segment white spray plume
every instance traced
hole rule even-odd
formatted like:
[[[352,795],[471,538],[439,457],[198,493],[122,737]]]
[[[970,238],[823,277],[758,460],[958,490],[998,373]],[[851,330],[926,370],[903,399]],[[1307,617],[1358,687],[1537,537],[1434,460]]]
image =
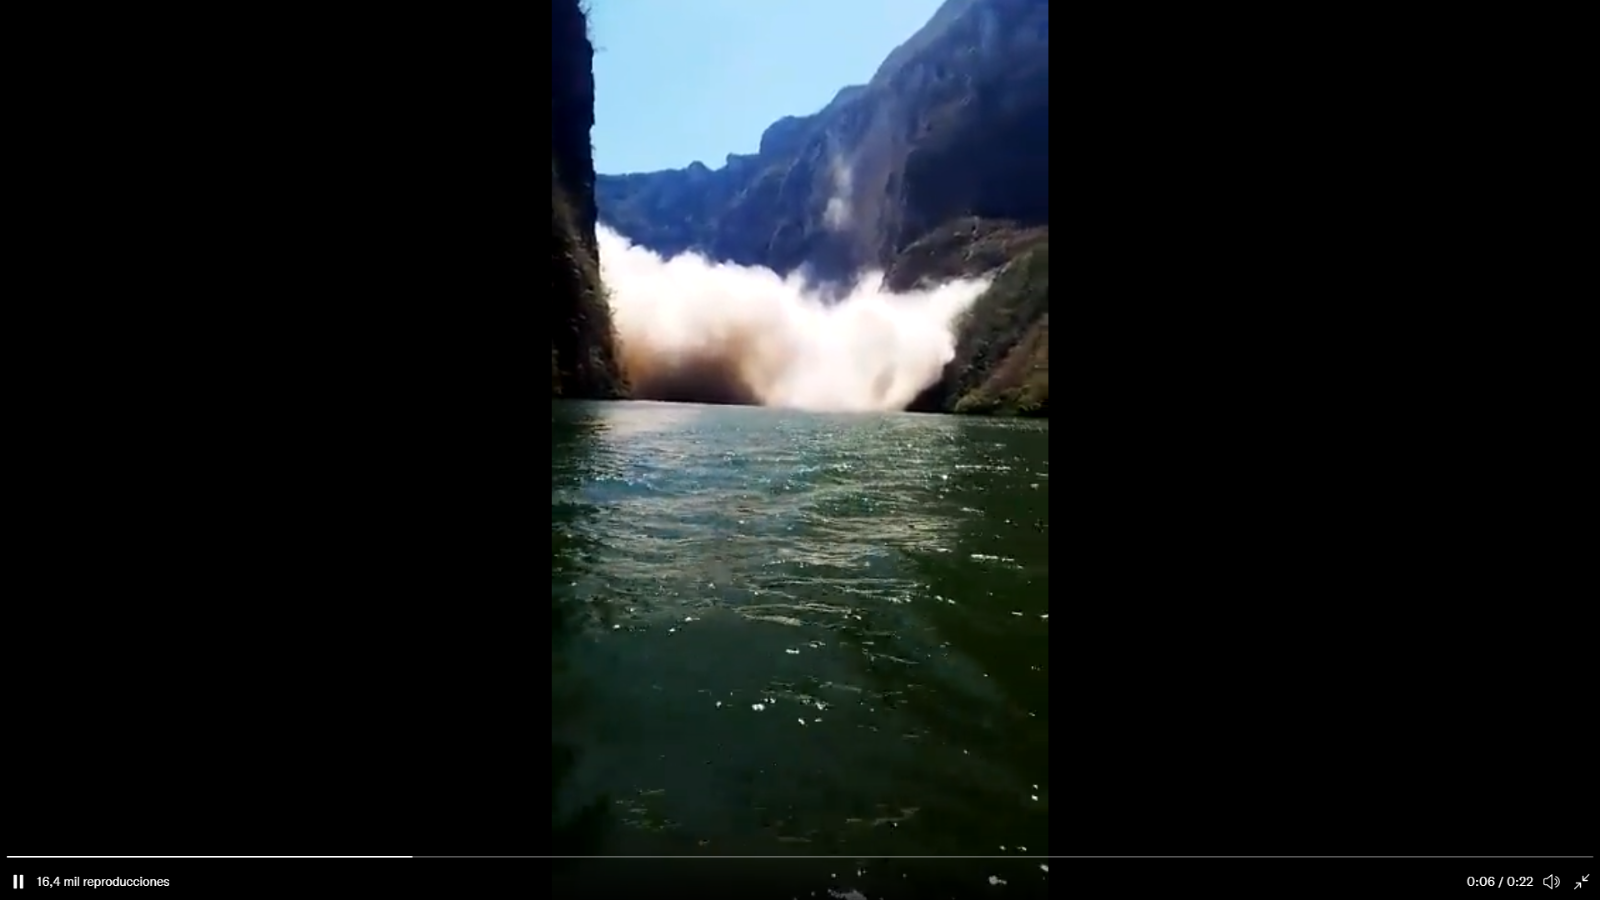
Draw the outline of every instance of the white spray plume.
[[[826,303],[796,278],[784,279],[768,269],[712,262],[691,253],[665,260],[602,225],[597,229],[602,276],[608,292],[625,368],[638,398],[755,404],[823,411],[900,410],[936,381],[953,354],[955,321],[988,286],[987,279],[958,280],[925,290],[894,294],[885,289],[881,272],[868,273],[838,302]]]

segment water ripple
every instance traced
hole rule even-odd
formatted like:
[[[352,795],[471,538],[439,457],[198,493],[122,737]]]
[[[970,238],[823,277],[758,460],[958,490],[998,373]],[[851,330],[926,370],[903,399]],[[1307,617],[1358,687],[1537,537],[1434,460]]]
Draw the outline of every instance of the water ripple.
[[[598,852],[790,852],[797,841],[809,852],[977,853],[998,834],[1019,845],[1046,847],[1046,803],[1035,799],[1047,781],[1048,498],[1046,425],[906,415],[831,415],[649,403],[556,404],[553,492],[554,604],[575,611],[560,660],[585,686],[582,714],[556,732],[579,749],[567,801],[574,805],[625,795],[627,807]],[[918,816],[885,815],[912,807]]]

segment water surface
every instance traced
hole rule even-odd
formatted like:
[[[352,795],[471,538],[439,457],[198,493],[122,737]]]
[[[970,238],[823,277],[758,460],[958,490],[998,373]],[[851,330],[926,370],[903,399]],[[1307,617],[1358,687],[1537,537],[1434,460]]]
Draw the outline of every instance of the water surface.
[[[1048,852],[1048,424],[1040,422],[906,414],[826,415],[746,407],[555,401],[553,411],[554,823],[562,851],[580,855],[1042,855]]]

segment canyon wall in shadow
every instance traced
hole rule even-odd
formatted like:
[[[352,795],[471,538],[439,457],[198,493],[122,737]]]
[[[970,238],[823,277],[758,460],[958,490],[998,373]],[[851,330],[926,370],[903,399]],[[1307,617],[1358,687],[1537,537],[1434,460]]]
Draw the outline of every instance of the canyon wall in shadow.
[[[547,304],[553,338],[553,396],[611,399],[625,394],[611,319],[599,273],[595,228],[596,224],[595,179],[590,138],[594,117],[593,46],[589,39],[587,19],[579,0],[552,0],[552,188],[551,285],[548,295],[534,300]]]

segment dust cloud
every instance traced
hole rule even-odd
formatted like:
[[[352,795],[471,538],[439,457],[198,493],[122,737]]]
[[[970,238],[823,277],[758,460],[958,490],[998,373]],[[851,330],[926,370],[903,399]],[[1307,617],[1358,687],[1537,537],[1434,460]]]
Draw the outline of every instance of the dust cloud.
[[[884,289],[881,273],[866,273],[838,300],[826,301],[796,277],[785,279],[770,270],[712,262],[691,253],[664,260],[601,224],[598,234],[602,279],[608,291],[624,367],[637,399],[776,406],[817,411],[883,411],[904,409],[925,388],[933,384],[954,353],[954,323],[989,284],[983,279],[955,281],[927,290],[893,294]]]
[[[852,220],[851,201],[853,185],[853,174],[849,166],[836,155],[830,163],[830,174],[833,190],[825,208],[824,221],[827,228],[837,232],[846,230],[850,225]]]

